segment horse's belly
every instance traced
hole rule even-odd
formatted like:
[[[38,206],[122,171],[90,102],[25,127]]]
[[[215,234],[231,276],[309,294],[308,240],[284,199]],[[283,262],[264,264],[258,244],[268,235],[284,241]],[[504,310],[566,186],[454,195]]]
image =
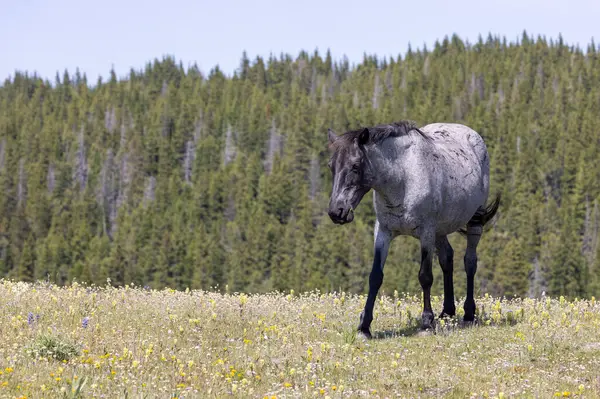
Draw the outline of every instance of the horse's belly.
[[[451,220],[447,220],[439,222],[436,226],[436,235],[447,235],[457,231],[459,229],[464,227],[474,214],[476,209],[472,212],[466,213],[466,212],[461,215],[459,215]]]
[[[461,188],[461,190],[446,198],[446,201],[442,201],[437,218],[436,228],[438,235],[446,235],[456,231],[466,225],[475,213],[479,207],[485,204],[485,200],[486,194],[478,184],[471,187],[467,186]]]

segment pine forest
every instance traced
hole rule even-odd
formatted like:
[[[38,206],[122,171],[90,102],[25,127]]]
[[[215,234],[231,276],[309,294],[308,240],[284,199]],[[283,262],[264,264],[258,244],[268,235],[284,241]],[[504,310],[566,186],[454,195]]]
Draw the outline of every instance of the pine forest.
[[[267,59],[241,54],[239,68],[228,76],[217,67],[205,72],[166,56],[120,77],[112,70],[105,80],[88,81],[84,71],[63,71],[52,82],[27,71],[17,72],[0,85],[0,277],[24,281],[46,280],[61,285],[77,282],[157,288],[221,290],[231,292],[308,291],[366,292],[373,253],[373,223],[372,192],[365,196],[351,225],[334,225],[326,214],[332,178],[328,168],[327,127],[339,132],[408,118],[421,126],[433,122],[462,122],[482,134],[491,156],[491,199],[497,192],[503,194],[498,216],[486,228],[478,250],[479,264],[476,276],[476,295],[589,297],[600,296],[600,163],[596,160],[600,144],[600,53],[593,41],[583,49],[565,44],[561,37],[550,39],[523,34],[516,42],[491,35],[468,44],[456,35],[439,40],[432,48],[413,48],[395,58],[367,55],[356,65],[319,51],[272,55]],[[385,268],[383,293],[402,292],[419,294],[419,242],[408,236],[394,240]],[[467,241],[457,233],[450,237],[454,250],[456,295],[464,295],[466,284],[462,258]],[[442,293],[441,270],[435,260],[433,294]]]

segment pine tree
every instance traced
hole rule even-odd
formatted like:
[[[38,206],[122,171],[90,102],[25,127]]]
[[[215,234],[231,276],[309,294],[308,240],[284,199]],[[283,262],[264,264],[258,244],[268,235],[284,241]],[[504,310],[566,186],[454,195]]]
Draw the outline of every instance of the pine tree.
[[[205,75],[194,65],[187,70],[170,56],[155,60],[121,78],[113,71],[90,87],[84,71],[61,71],[51,83],[27,72],[17,72],[0,87],[0,276],[45,279],[64,285],[73,279],[104,284],[109,277],[115,286],[132,282],[155,287],[216,287],[255,291],[321,288],[365,293],[373,254],[372,235],[374,212],[367,194],[351,225],[335,226],[326,215],[332,177],[327,167],[327,127],[342,133],[355,127],[404,119],[416,120],[419,125],[440,121],[465,123],[483,135],[490,154],[490,193],[501,192],[504,199],[496,223],[487,227],[478,252],[477,291],[493,294],[599,296],[600,169],[595,165],[600,142],[595,131],[600,112],[600,59],[593,43],[588,54],[559,40],[550,42],[524,33],[517,44],[489,35],[470,45],[457,36],[440,38],[432,48],[409,48],[408,53],[389,58],[367,55],[356,65],[317,51],[253,59],[242,53],[239,70],[229,77],[216,66]],[[420,292],[418,241],[399,237],[390,248],[382,291]],[[455,252],[456,296],[465,294],[459,253],[464,253],[465,239],[450,236]],[[442,293],[440,270],[435,267],[433,292]]]
[[[17,270],[17,277],[20,281],[33,282],[35,273],[35,254],[34,250],[35,246],[35,241],[31,233],[24,246],[23,251],[21,255]]]

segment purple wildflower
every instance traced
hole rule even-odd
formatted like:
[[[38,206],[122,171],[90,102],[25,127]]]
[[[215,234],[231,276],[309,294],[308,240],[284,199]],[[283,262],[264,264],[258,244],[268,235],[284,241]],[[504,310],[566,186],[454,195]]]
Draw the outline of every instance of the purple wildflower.
[[[85,317],[82,322],[82,326],[84,329],[88,327],[89,319],[89,317]]]
[[[27,320],[29,325],[32,325],[34,321],[34,316],[32,312],[29,312],[28,314],[28,318]]]

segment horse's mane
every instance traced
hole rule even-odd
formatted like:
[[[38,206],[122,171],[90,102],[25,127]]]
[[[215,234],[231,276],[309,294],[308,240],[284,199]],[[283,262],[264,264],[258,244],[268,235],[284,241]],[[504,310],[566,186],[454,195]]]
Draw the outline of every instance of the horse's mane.
[[[410,134],[414,132],[425,138],[428,138],[423,131],[419,129],[415,122],[406,120],[402,120],[388,124],[382,124],[370,127],[363,127],[355,130],[349,131],[339,136],[334,143],[336,146],[341,145],[348,145],[355,141],[366,128],[368,131],[368,139],[367,144],[376,144],[390,137],[398,137]]]

